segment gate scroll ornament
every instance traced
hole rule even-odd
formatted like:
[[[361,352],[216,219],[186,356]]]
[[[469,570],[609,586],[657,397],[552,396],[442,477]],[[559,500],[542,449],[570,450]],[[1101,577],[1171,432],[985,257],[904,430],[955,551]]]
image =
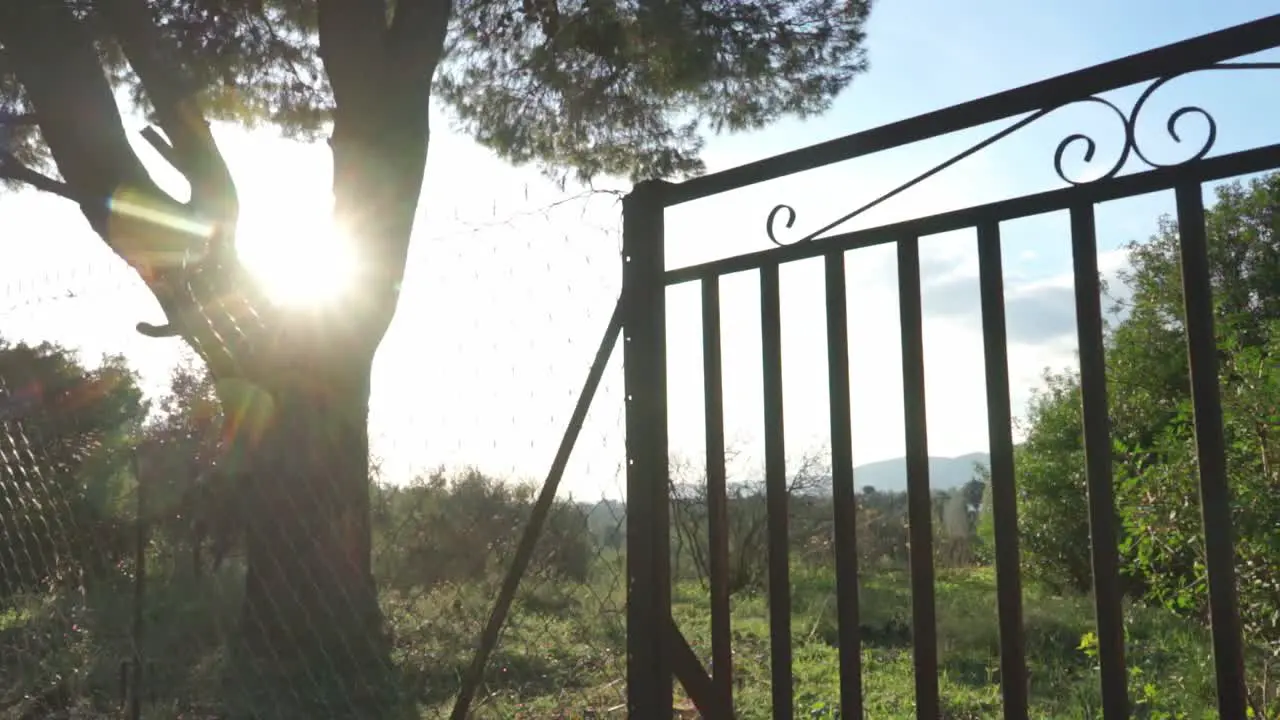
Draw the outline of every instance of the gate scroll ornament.
[[[1171,112],[1165,123],[1166,132],[1180,146],[1186,142],[1176,127],[1185,116],[1194,115],[1203,119],[1206,124],[1205,136],[1197,150],[1185,159],[1169,163],[1161,163],[1150,158],[1142,149],[1137,137],[1137,122],[1148,100],[1167,83],[1193,73],[1226,70],[1280,70],[1280,62],[1222,62],[1156,79],[1142,92],[1128,113],[1110,100],[1095,94],[1070,100],[1036,111],[890,191],[812,232],[790,242],[778,238],[776,228],[780,215],[786,215],[782,222],[783,229],[791,229],[797,218],[797,211],[788,204],[777,204],[766,217],[766,234],[770,241],[780,247],[819,239],[825,233],[892,198],[1057,110],[1082,103],[1092,103],[1104,106],[1120,120],[1124,133],[1124,142],[1118,158],[1105,173],[1087,180],[1075,180],[1068,176],[1063,163],[1068,150],[1081,141],[1084,145],[1083,160],[1086,164],[1094,162],[1098,142],[1085,133],[1074,133],[1061,140],[1055,150],[1053,160],[1055,173],[1067,184],[1079,186],[1117,177],[1132,155],[1151,169],[1169,168],[1192,163],[1203,159],[1212,151],[1217,139],[1217,122],[1210,112],[1198,105],[1185,105]]]

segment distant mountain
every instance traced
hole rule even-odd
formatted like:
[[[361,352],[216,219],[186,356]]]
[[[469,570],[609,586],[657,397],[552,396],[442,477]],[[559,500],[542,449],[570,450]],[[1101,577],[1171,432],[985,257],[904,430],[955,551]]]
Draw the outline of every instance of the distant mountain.
[[[939,457],[929,457],[929,477],[931,489],[937,490],[950,489],[961,486],[974,477],[974,463],[989,464],[989,454],[982,452],[977,452],[951,458]],[[906,465],[905,456],[893,459],[855,466],[854,471],[854,484],[859,490],[867,485],[881,491],[905,491],[907,486]]]

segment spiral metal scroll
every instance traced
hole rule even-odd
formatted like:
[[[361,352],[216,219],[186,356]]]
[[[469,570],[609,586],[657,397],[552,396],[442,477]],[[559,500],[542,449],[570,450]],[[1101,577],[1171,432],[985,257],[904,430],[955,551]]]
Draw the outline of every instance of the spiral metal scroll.
[[[1215,145],[1217,137],[1217,123],[1212,114],[1200,106],[1187,105],[1174,110],[1166,120],[1166,131],[1175,142],[1180,144],[1184,142],[1177,129],[1178,122],[1188,115],[1197,115],[1203,118],[1208,126],[1205,137],[1198,149],[1185,159],[1169,163],[1156,162],[1144,153],[1138,141],[1136,129],[1137,121],[1147,102],[1157,90],[1173,80],[1193,72],[1216,69],[1245,68],[1268,66],[1280,68],[1280,64],[1265,63],[1243,63],[1239,64],[1223,64],[1168,76],[1158,79],[1145,89],[1127,115],[1112,102],[1094,95],[1076,102],[1094,102],[1106,106],[1116,114],[1124,127],[1125,141],[1120,155],[1112,166],[1102,176],[1082,182],[1068,177],[1063,167],[1063,159],[1068,148],[1079,141],[1085,142],[1085,151],[1083,159],[1086,164],[1092,162],[1097,145],[1092,138],[1082,133],[1073,134],[1062,140],[1056,148],[1054,156],[1054,170],[1064,182],[1077,186],[1115,177],[1132,155],[1151,168],[1167,168],[1194,162],[1205,158]]]
[[[785,204],[779,204],[772,209],[769,214],[766,221],[766,232],[770,240],[776,245],[781,246],[789,243],[780,242],[775,235],[774,225],[778,215],[781,213],[785,213],[787,217],[785,221],[785,228],[790,229],[794,224],[797,214],[794,208]]]
[[[1063,163],[1067,153],[1073,146],[1083,143],[1082,159],[1086,165],[1094,161],[1098,143],[1086,133],[1073,133],[1057,144],[1053,158],[1054,169],[1059,178],[1071,185],[1080,186],[1117,177],[1132,155],[1152,169],[1174,167],[1202,160],[1212,151],[1217,139],[1217,123],[1211,113],[1198,105],[1186,105],[1172,111],[1165,124],[1166,132],[1178,145],[1183,145],[1186,139],[1178,132],[1178,125],[1188,114],[1202,117],[1207,125],[1204,140],[1187,158],[1164,164],[1151,159],[1138,142],[1136,130],[1137,122],[1149,99],[1160,89],[1171,81],[1192,73],[1214,70],[1280,69],[1280,63],[1234,62],[1217,64],[1155,79],[1142,93],[1128,113],[1108,99],[1093,95],[1076,99],[1037,111],[874,200],[815,231],[793,241],[786,242],[778,238],[776,225],[780,215],[785,215],[784,228],[791,229],[797,218],[797,213],[791,205],[779,204],[772,209],[766,218],[766,234],[770,241],[779,246],[814,240],[828,231],[917,184],[933,175],[1056,110],[1081,103],[1094,103],[1104,106],[1120,120],[1124,135],[1124,144],[1118,157],[1104,173],[1089,180],[1075,180],[1068,176]]]

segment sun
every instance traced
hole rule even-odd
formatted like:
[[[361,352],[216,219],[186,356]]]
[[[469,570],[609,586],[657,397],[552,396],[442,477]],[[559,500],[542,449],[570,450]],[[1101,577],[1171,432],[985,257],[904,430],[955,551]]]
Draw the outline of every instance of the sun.
[[[262,285],[272,300],[283,305],[304,308],[319,308],[332,305],[346,298],[353,289],[359,266],[359,256],[351,239],[334,221],[326,207],[315,212],[286,212],[264,216],[242,216],[237,233],[237,252],[244,265]]]

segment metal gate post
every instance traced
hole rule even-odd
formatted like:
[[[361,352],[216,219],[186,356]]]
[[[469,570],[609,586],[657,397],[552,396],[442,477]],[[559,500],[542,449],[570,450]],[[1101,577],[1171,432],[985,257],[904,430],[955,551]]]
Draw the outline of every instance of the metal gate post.
[[[664,198],[665,182],[649,181],[637,184],[623,202],[623,262],[622,295],[624,326],[624,365],[626,408],[626,448],[627,682],[628,713],[630,718],[671,718],[673,702],[673,678],[670,661],[670,565],[665,295]]]

